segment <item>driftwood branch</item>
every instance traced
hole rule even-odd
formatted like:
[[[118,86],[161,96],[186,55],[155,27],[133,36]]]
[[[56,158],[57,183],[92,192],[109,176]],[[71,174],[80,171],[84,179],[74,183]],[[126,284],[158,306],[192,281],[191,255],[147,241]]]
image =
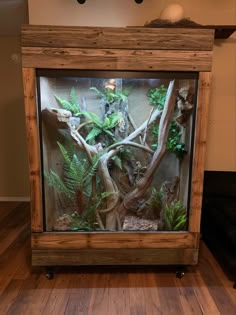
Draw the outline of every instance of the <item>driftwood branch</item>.
[[[140,198],[144,196],[145,192],[147,191],[150,186],[154,176],[155,172],[160,164],[166,152],[166,144],[172,115],[174,111],[175,105],[175,81],[171,81],[168,88],[166,99],[162,115],[160,121],[159,127],[158,146],[152,158],[150,165],[143,178],[140,179],[135,188],[135,189],[126,195],[118,210],[121,218],[123,220],[126,213]],[[153,119],[151,117],[150,121]]]

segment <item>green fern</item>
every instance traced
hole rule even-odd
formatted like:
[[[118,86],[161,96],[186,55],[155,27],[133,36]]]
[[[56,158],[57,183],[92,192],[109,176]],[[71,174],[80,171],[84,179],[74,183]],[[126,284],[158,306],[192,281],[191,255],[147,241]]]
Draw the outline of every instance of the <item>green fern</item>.
[[[58,102],[62,108],[71,112],[73,116],[75,116],[77,117],[81,115],[82,114],[81,111],[78,101],[78,96],[77,98],[75,90],[72,86],[72,88],[70,92],[70,99],[69,101],[55,95],[55,97]]]
[[[45,171],[44,175],[47,180],[49,185],[55,187],[57,191],[65,195],[67,199],[73,200],[74,198],[74,190],[71,190],[56,173],[52,170],[51,169],[49,173],[46,173]]]
[[[96,174],[100,155],[93,156],[92,160],[92,164],[85,158],[84,154],[79,154],[81,155],[79,158],[78,154],[72,152],[68,152],[65,146],[64,146],[59,142],[57,142],[58,145],[63,158],[64,163],[63,168],[64,172],[63,179],[51,169],[48,174],[45,171],[45,177],[47,180],[49,185],[54,187],[57,191],[61,193],[71,200],[75,199],[77,191],[83,191],[83,194],[89,197],[91,196],[92,189],[91,187],[92,177]]]

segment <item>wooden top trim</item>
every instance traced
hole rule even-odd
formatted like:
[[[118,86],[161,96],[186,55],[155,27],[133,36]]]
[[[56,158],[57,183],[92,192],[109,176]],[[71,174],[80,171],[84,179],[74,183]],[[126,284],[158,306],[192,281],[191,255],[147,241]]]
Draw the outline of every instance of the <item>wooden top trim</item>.
[[[214,29],[194,28],[156,28],[134,27],[86,27],[64,26],[29,25],[28,25],[22,25],[22,47],[47,47],[56,48],[60,47],[69,48],[106,48],[111,49],[115,48],[128,49],[141,49],[164,50],[168,49],[181,50],[185,50],[196,51],[194,50],[210,51],[213,49],[214,37]]]

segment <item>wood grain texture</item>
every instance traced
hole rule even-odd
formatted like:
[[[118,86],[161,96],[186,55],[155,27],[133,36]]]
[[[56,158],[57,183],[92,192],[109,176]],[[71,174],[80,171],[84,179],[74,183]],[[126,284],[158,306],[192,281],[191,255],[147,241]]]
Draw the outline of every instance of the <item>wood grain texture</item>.
[[[123,248],[118,250],[104,249],[91,249],[69,250],[32,250],[32,265],[35,266],[67,265],[177,265],[196,265],[198,261],[198,249],[186,249],[176,248],[165,249],[167,248],[159,249],[125,249]]]
[[[55,48],[33,47],[22,47],[22,61],[23,67],[27,68],[28,67],[56,69],[76,69],[99,70],[128,70],[151,71],[211,71],[212,54],[212,51],[156,50],[139,50],[117,49],[94,49],[72,48]]]
[[[4,227],[9,226],[8,234],[12,243],[5,249],[0,257],[0,314],[15,315],[49,314],[108,315],[163,315],[167,314],[184,315],[206,315],[235,314],[236,304],[236,291],[232,287],[233,283],[226,276],[203,242],[200,248],[200,257],[198,266],[187,267],[183,279],[175,279],[175,267],[167,266],[138,267],[134,266],[112,268],[108,266],[100,267],[58,267],[53,280],[47,280],[43,269],[37,268],[31,269],[29,260],[30,250],[30,218],[29,203],[15,207],[0,204],[0,232]],[[21,231],[20,235],[16,232],[20,225],[26,225],[25,229]],[[4,209],[9,211],[6,217]],[[22,272],[18,271],[22,268]]]
[[[175,233],[162,232],[158,233],[142,233],[138,232],[132,233],[117,233],[113,232],[109,233],[89,233],[57,232],[59,233],[52,232],[47,233],[33,233],[31,243],[33,249],[60,249],[64,250],[77,249],[84,249],[88,248],[95,249],[115,249],[128,248],[132,249],[139,248],[190,248],[198,248],[198,241],[199,237],[198,233],[179,232]]]
[[[202,202],[203,182],[205,161],[206,143],[207,132],[208,110],[210,95],[211,73],[200,73],[199,78],[198,100],[197,103],[196,124],[195,131],[196,129],[195,138],[194,150],[193,163],[192,178],[191,197],[191,201],[189,219],[189,232],[195,232],[200,231],[201,210]]]
[[[170,49],[181,50],[202,50],[209,51],[213,49],[214,33],[214,29],[209,29],[177,28],[156,28],[134,27],[81,27],[59,26],[49,26],[27,25],[23,25],[22,30],[22,47],[64,47],[73,48],[77,47],[84,48],[112,48],[139,49],[166,50]]]
[[[43,230],[42,204],[41,197],[40,174],[40,162],[39,141],[38,130],[37,117],[36,98],[35,73],[35,69],[31,68],[22,68],[23,74],[24,98],[25,108],[26,126],[28,149],[29,170],[30,178],[30,185],[31,207],[31,221],[32,231],[39,232]]]

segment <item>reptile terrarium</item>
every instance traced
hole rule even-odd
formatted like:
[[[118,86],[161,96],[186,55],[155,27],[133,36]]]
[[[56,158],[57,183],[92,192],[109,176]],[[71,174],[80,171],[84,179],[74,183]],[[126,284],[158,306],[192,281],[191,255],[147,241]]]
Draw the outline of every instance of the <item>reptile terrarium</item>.
[[[109,28],[25,26],[22,35],[23,72],[30,166],[32,231],[32,265],[145,264],[196,264],[198,260],[199,234],[207,116],[210,74],[214,33],[213,29],[161,28]]]

